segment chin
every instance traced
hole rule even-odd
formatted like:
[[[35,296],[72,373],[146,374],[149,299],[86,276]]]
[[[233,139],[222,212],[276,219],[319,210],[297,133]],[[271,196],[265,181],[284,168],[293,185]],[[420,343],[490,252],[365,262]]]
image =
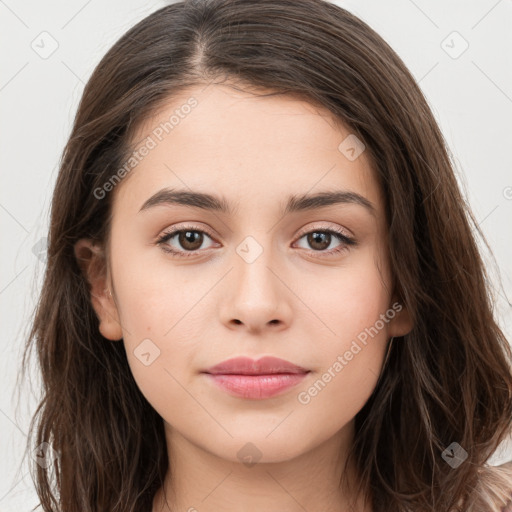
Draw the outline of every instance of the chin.
[[[274,463],[285,462],[297,457],[307,450],[306,446],[302,447],[295,439],[285,435],[287,442],[283,444],[283,439],[278,436],[271,440],[272,435],[268,436],[268,431],[262,432],[246,433],[229,441],[229,446],[224,446],[225,449],[218,450],[218,444],[216,450],[218,456],[234,462],[244,464],[248,467],[252,467],[257,463]]]

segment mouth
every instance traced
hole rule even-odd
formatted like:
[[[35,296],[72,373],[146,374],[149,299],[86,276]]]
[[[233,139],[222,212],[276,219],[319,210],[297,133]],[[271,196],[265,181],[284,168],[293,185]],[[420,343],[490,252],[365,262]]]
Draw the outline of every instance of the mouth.
[[[256,361],[246,357],[239,357],[230,359],[216,365],[202,372],[210,382],[220,389],[229,394],[240,398],[258,400],[269,398],[283,394],[303,381],[311,371],[283,359],[270,356],[266,356]]]

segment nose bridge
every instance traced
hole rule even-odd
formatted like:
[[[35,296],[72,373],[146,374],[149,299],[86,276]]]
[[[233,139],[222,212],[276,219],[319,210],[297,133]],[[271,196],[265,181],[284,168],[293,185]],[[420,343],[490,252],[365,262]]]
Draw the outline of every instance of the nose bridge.
[[[280,267],[274,259],[274,252],[271,246],[271,237],[263,234],[255,236],[247,236],[236,248],[233,257],[233,270],[228,293],[223,301],[222,310],[223,321],[239,324],[241,323],[252,329],[261,328],[270,323],[274,324],[288,322],[287,313],[289,307],[286,296],[286,288],[277,276],[275,268]]]
[[[234,274],[235,282],[234,287],[239,296],[242,294],[247,302],[257,304],[258,302],[267,303],[276,301],[275,276],[270,270],[273,265],[272,249],[271,245],[270,236],[266,236],[259,234],[257,239],[253,236],[247,236],[235,249],[236,255],[234,259],[235,270]]]

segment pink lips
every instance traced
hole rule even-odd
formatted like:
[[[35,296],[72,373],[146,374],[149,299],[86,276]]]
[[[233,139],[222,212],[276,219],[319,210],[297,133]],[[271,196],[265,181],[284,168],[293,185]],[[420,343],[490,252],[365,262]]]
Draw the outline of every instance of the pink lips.
[[[278,358],[267,356],[256,361],[245,357],[239,357],[227,360],[210,368],[203,372],[218,386],[233,395],[245,398],[256,399],[264,399],[277,395],[294,386],[304,379],[309,371],[288,361]]]

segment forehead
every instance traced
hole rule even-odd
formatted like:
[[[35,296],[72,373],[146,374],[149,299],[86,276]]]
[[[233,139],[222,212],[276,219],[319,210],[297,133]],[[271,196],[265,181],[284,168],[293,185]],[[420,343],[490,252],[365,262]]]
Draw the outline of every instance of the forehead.
[[[224,85],[203,85],[188,88],[161,104],[154,115],[140,124],[132,138],[133,146],[138,153],[137,160],[115,190],[114,207],[119,209],[125,204],[137,202],[139,207],[153,193],[160,188],[177,186],[205,192],[214,191],[243,204],[264,196],[271,203],[282,203],[283,194],[288,195],[342,188],[363,194],[379,208],[381,199],[368,154],[364,151],[356,158],[345,150],[353,144],[353,135],[349,128],[327,110],[295,96],[285,95],[262,95]],[[356,143],[356,150],[364,148]]]

